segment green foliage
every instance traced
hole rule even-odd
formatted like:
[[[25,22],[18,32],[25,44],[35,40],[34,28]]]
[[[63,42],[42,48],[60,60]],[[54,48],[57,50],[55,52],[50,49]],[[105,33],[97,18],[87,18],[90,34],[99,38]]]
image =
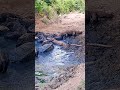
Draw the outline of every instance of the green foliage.
[[[85,1],[83,0],[36,0],[35,3],[35,7],[36,9],[40,14],[42,16],[46,15],[50,20],[56,13],[59,14],[63,14],[68,13],[74,11],[78,11],[83,12],[85,8]]]
[[[48,76],[41,71],[35,71],[35,75],[37,79],[37,81],[38,79],[40,83],[45,83],[47,82],[43,79],[37,77]]]

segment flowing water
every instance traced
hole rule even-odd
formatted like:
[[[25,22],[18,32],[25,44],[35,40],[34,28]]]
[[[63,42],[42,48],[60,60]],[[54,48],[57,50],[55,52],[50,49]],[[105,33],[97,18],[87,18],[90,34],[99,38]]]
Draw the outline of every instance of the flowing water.
[[[73,48],[70,50],[63,49],[62,47],[55,45],[54,44],[54,49],[52,51],[44,53],[41,53],[37,56],[39,57],[36,57],[35,63],[35,67],[36,75],[37,73],[42,71],[42,73],[43,73],[47,76],[35,76],[37,77],[36,82],[37,83],[39,83],[39,79],[45,79],[46,82],[50,82],[50,81],[52,77],[56,77],[60,75],[62,73],[66,72],[66,70],[67,68],[76,66],[80,64],[80,63],[84,63],[84,54],[82,54],[79,58],[77,57],[78,53],[75,51],[77,51],[83,48],[81,48],[77,49],[79,48]],[[36,41],[36,48],[39,48],[41,46],[39,42],[38,44]]]

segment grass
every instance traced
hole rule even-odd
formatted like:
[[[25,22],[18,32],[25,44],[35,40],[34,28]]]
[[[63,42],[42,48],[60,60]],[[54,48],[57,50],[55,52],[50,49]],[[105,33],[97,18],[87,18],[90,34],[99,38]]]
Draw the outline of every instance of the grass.
[[[50,19],[56,15],[64,14],[75,11],[84,12],[85,8],[85,1],[83,0],[36,0],[35,3],[35,7],[38,13],[42,16],[46,15],[48,19]]]
[[[39,77],[46,76],[48,76],[41,71],[35,71],[35,75],[37,79],[38,79],[40,83],[45,83],[47,82],[43,79],[37,78]]]

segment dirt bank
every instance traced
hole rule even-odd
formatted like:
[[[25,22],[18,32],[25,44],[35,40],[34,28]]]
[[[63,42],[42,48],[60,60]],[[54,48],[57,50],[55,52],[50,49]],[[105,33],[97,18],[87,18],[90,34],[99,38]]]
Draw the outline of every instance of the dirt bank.
[[[40,20],[41,19],[38,19],[37,15],[36,17],[36,24],[37,22],[35,29],[36,32],[40,32],[51,33],[55,33],[67,31],[72,31],[70,30],[75,31],[84,31],[85,29],[85,14],[76,12],[72,13],[69,13],[71,14],[61,16],[55,21],[58,21],[54,23],[46,26],[46,25],[43,24]]]

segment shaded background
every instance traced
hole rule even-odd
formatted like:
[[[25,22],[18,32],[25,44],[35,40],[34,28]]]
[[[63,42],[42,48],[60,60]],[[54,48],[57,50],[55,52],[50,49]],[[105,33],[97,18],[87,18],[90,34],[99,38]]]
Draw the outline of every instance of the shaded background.
[[[120,48],[119,44],[120,40],[120,22],[119,24],[120,20],[120,9],[119,4],[120,6],[120,1],[118,0],[86,0],[86,27],[85,25],[86,31],[86,58],[86,80],[85,82],[86,86],[86,90],[119,90],[120,88],[120,59],[119,61],[120,55]]]
[[[0,90],[34,90],[35,86],[34,83],[35,69],[34,61],[35,63],[34,56],[35,58],[34,50],[34,23],[35,25],[34,18],[34,0],[0,0],[0,26],[4,26],[9,28],[9,31],[4,33],[0,35],[0,50],[5,53],[8,54],[8,57],[7,57],[10,61],[7,72],[5,73],[1,73],[0,71]],[[22,38],[22,41],[19,43],[18,39],[23,35],[25,38]],[[31,38],[31,41],[27,40],[25,39],[27,38]],[[0,64],[2,60],[1,58],[0,62]],[[28,47],[26,50],[25,47]],[[4,14],[4,15],[1,14],[5,13]],[[31,28],[32,26],[32,30]],[[1,34],[1,30],[0,32]],[[32,35],[33,37],[31,37]],[[6,38],[7,36],[7,40]],[[9,14],[10,13],[12,14]],[[12,15],[14,16],[11,16]],[[15,17],[16,16],[18,17]]]

